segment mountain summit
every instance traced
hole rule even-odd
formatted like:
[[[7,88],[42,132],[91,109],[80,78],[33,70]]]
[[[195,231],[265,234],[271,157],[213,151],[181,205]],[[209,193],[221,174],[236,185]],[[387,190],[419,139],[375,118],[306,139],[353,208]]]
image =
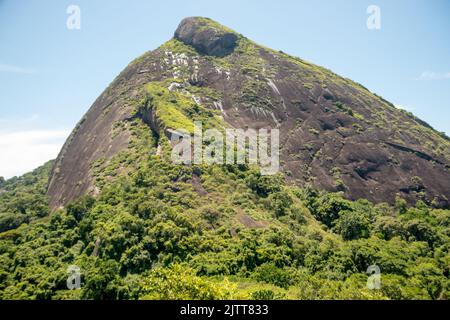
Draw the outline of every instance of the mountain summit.
[[[193,47],[200,53],[213,56],[222,57],[232,53],[237,44],[239,37],[235,32],[211,20],[197,17],[190,17],[192,18],[187,18],[182,21],[176,31],[174,37],[188,45]]]
[[[420,200],[438,207],[449,207],[450,189],[450,139],[413,115],[400,109],[351,80],[341,77],[326,69],[286,54],[263,47],[228,28],[207,18],[191,17],[183,20],[178,27],[173,38],[155,50],[146,53],[129,64],[100,96],[74,130],[55,162],[48,188],[51,208],[56,209],[85,194],[97,195],[107,182],[131,173],[148,154],[163,155],[171,145],[167,143],[166,132],[182,127],[188,128],[193,120],[203,120],[207,125],[237,128],[278,128],[280,132],[280,153],[282,169],[289,181],[300,186],[309,185],[330,191],[342,191],[348,199],[364,198],[376,202],[394,203],[397,195],[411,203]],[[156,136],[155,145],[148,149],[145,138],[150,135]]]
[[[290,300],[352,300],[375,299],[416,300],[421,299],[444,300],[450,297],[450,212],[437,207],[449,207],[449,139],[412,115],[400,110],[358,84],[305,61],[261,46],[210,19],[196,17],[183,20],[171,40],[131,62],[100,96],[74,130],[57,159],[23,176],[0,182],[0,299],[73,300]],[[282,173],[264,175],[265,162],[243,164],[179,163],[175,161],[179,145],[195,140],[179,153],[198,150],[195,141],[202,135],[200,146],[206,153],[225,135],[227,139],[237,129],[257,132],[261,154],[261,132],[270,132],[270,148],[279,143],[280,159],[275,162]],[[243,156],[242,143],[235,147],[238,156]],[[212,148],[216,152],[232,150],[228,148]],[[214,143],[206,137],[215,131]],[[255,147],[254,138],[247,145]]]

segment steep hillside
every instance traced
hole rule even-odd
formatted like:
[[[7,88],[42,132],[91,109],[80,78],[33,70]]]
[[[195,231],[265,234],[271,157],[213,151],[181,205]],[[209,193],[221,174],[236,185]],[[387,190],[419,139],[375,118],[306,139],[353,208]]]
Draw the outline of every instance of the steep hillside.
[[[281,176],[261,176],[258,169],[244,166],[192,166],[174,165],[156,156],[155,138],[148,134],[148,128],[135,119],[132,150],[121,154],[104,172],[112,172],[133,162],[139,162],[137,168],[111,182],[106,174],[98,177],[104,184],[96,198],[85,197],[43,218],[25,219],[19,227],[7,224],[9,231],[0,232],[0,299],[449,299],[450,236],[450,210],[431,210],[422,202],[409,209],[404,201],[398,200],[395,208],[384,205],[374,205],[365,200],[353,202],[344,199],[339,195],[286,186]],[[41,178],[29,180],[30,177],[45,177],[45,171],[39,170],[21,179],[0,196],[0,221],[11,212],[17,217],[35,214],[31,210],[21,214],[21,203],[28,202],[28,195],[22,192],[25,183],[29,193],[41,194]],[[380,291],[367,288],[368,275],[366,271],[370,265],[378,265],[382,274]],[[66,282],[70,265],[80,267],[81,285],[80,290],[68,290]],[[33,204],[34,208],[46,207],[45,197]],[[14,193],[16,205],[9,202]]]
[[[450,187],[450,139],[443,134],[437,132],[425,123],[377,96],[358,84],[305,61],[258,45],[241,35],[206,18],[189,18],[182,21],[173,38],[154,51],[148,52],[131,63],[100,96],[69,138],[55,164],[48,191],[52,209],[58,208],[83,195],[96,195],[102,189],[95,172],[100,171],[118,155],[130,147],[133,131],[130,120],[141,119],[155,135],[160,135],[161,126],[164,130],[186,125],[193,119],[208,121],[215,117],[215,124],[240,128],[280,128],[282,170],[294,185],[301,186],[309,183],[320,189],[331,191],[343,191],[348,199],[356,200],[362,198],[377,202],[393,203],[397,195],[414,204],[418,199],[436,207],[449,208]],[[131,168],[127,165],[116,172],[110,172],[109,179]],[[163,103],[167,97],[173,98],[174,103]],[[153,98],[163,94],[164,98],[155,102]]]
[[[46,195],[49,174],[55,162],[51,161],[30,173],[26,174],[21,177],[16,177],[0,183],[0,232],[2,232],[17,228],[24,223],[29,223],[34,220],[48,216],[50,212],[48,205],[48,199]]]
[[[420,120],[399,110],[359,85],[299,59],[260,46],[231,30],[205,18],[190,18],[183,21],[170,41],[132,62],[103,93],[76,127],[57,159],[22,177],[0,182],[0,299],[448,299],[450,294],[450,210],[437,207],[448,207],[449,187],[449,141]],[[192,133],[193,120],[200,120],[205,128],[280,128],[282,172],[265,177],[255,165],[207,164],[182,165],[171,162],[170,130],[183,128]],[[381,287],[377,290],[368,289],[368,268],[375,265],[381,269]],[[67,290],[68,270],[75,265],[80,271],[81,289]]]

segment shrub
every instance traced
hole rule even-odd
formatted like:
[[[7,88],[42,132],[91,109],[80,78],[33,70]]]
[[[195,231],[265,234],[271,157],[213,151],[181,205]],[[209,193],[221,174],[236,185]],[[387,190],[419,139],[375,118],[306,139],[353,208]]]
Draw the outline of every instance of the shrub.
[[[335,226],[333,229],[342,236],[344,240],[355,240],[361,238],[367,238],[369,235],[370,222],[368,218],[365,214],[355,211],[356,212],[344,210],[340,212],[340,216],[335,222]]]
[[[219,220],[221,216],[221,213],[217,210],[211,206],[207,206],[209,207],[202,208],[201,213],[202,216],[210,225],[215,226],[216,224]]]
[[[3,213],[1,214],[0,215],[0,233],[6,231],[18,228],[21,224],[29,222],[28,221],[28,215],[9,213]]]
[[[253,277],[255,280],[275,285],[282,288],[288,288],[292,283],[292,278],[289,272],[285,271],[285,270],[278,267],[271,263],[266,263],[256,268],[253,274]]]
[[[339,218],[341,211],[352,211],[352,207],[350,202],[342,198],[341,194],[326,193],[322,193],[314,202],[310,203],[309,207],[316,219],[320,221],[330,228],[332,227],[335,220]]]
[[[149,276],[144,282],[141,299],[146,300],[209,300],[232,299],[235,293],[235,286],[226,280],[219,282],[211,282],[204,278],[196,276],[193,270],[179,264],[175,264],[168,268],[159,268],[152,270]]]
[[[439,241],[439,237],[434,231],[432,227],[427,223],[423,221],[416,219],[407,222],[405,227],[408,232],[413,239],[417,241],[426,241],[429,245],[433,247],[435,243]]]
[[[270,290],[263,290],[265,289],[261,290],[255,291],[251,293],[251,298],[255,300],[266,300],[264,301],[273,300],[279,300],[284,298],[284,295],[279,293],[275,293],[274,291]]]
[[[72,203],[67,206],[67,213],[72,216],[78,221],[80,221],[83,217],[92,207],[95,202],[95,201],[92,197],[86,196]]]
[[[292,197],[291,199],[290,195],[285,192],[281,191],[282,192],[271,193],[267,200],[271,209],[274,210],[276,216],[279,217],[286,215],[287,211],[292,206],[293,202]]]
[[[246,178],[246,182],[247,186],[251,188],[256,194],[262,197],[266,197],[270,194],[281,190],[282,179],[279,175],[271,176],[263,176],[259,171],[251,171]]]
[[[400,237],[403,239],[407,239],[407,232],[404,227],[401,221],[393,217],[389,216],[382,216],[377,219],[374,225],[373,231],[378,234],[381,238],[385,240],[389,240],[395,237]]]

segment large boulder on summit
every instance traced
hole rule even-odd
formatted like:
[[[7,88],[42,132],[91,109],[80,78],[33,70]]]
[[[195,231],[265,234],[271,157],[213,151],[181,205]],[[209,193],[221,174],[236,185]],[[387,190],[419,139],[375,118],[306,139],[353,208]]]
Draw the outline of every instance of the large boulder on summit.
[[[182,20],[175,33],[175,38],[183,42],[188,45],[192,46],[201,53],[213,56],[222,57],[231,53],[237,45],[238,35],[234,32],[206,18],[191,17]]]

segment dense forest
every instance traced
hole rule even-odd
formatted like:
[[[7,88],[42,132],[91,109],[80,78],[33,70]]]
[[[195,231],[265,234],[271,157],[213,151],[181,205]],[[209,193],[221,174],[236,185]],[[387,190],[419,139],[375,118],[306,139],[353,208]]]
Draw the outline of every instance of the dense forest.
[[[28,174],[2,182],[0,189],[0,299],[448,299],[450,292],[450,211],[431,208],[419,201],[414,207],[407,207],[406,202],[398,197],[395,207],[384,204],[373,204],[366,200],[348,201],[339,193],[320,192],[309,187],[299,188],[286,184],[283,176],[262,176],[256,168],[245,166],[185,166],[171,164],[153,153],[144,157],[135,169],[114,179],[98,176],[98,182],[105,181],[101,193],[96,197],[85,197],[55,212],[50,212],[47,205],[46,186],[52,162]],[[367,267],[377,264],[381,271],[381,288],[373,291],[367,288]],[[79,266],[81,274],[81,289],[68,290],[66,282],[70,265]],[[125,154],[117,158],[115,166],[132,161],[132,156]]]

